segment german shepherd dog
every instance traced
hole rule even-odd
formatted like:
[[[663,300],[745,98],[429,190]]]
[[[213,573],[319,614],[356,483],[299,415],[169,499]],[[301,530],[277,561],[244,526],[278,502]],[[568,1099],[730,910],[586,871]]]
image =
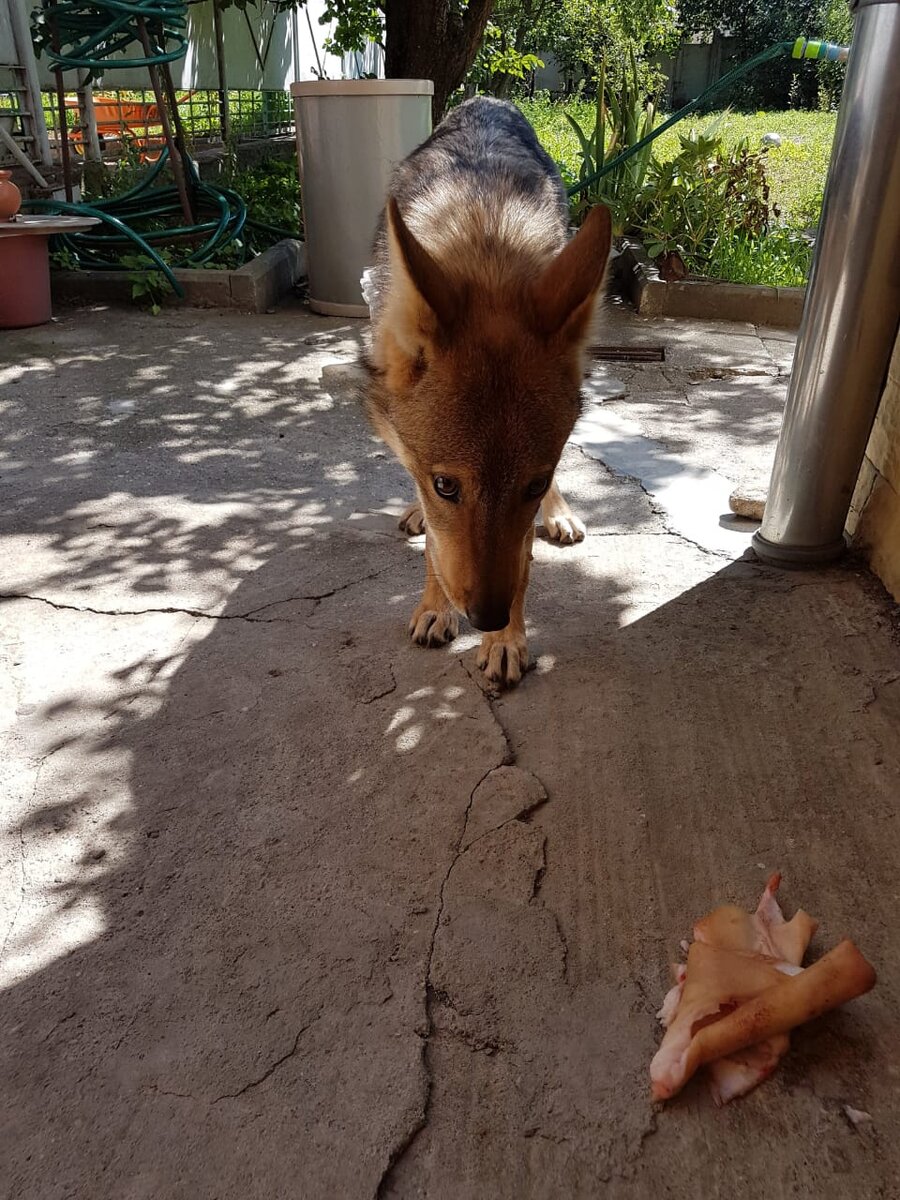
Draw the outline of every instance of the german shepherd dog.
[[[441,646],[457,635],[459,611],[484,635],[477,660],[492,685],[512,686],[529,666],[523,609],[538,506],[548,535],[567,542],[581,540],[585,531],[554,484],[554,470],[581,409],[582,360],[610,252],[611,226],[608,210],[596,206],[570,242],[567,197],[558,171],[522,115],[509,103],[478,97],[454,109],[426,142],[396,168],[375,243],[374,294],[367,405],[374,427],[413,477],[419,498],[400,523],[410,533],[426,532],[424,593],[408,624],[411,638],[422,646]]]

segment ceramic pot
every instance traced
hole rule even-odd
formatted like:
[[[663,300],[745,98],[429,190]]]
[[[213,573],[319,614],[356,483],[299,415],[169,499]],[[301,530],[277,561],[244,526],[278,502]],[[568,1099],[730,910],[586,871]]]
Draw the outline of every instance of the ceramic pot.
[[[21,203],[21,194],[17,186],[12,182],[10,170],[0,170],[0,220],[10,220],[19,210]]]

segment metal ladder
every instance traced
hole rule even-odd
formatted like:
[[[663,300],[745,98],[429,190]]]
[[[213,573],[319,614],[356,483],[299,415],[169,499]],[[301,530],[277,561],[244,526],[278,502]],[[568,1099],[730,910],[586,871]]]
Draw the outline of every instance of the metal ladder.
[[[21,0],[0,0],[0,6],[4,7],[11,31],[14,61],[0,66],[0,95],[5,94],[12,98],[12,106],[0,108],[0,117],[5,129],[28,162],[52,167],[52,159],[42,105],[37,67],[24,7]],[[0,159],[19,160],[20,165],[25,165],[4,137],[0,141]]]

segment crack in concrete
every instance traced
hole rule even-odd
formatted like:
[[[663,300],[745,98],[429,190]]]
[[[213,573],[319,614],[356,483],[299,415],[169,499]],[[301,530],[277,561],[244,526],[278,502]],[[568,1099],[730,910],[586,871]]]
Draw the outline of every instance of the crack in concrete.
[[[421,1059],[424,1072],[424,1095],[420,1114],[399,1142],[391,1151],[374,1193],[374,1200],[382,1199],[394,1173],[430,1120],[434,1085],[434,1073],[429,1051],[438,1033],[435,1027],[435,1006],[441,1004],[452,1009],[450,998],[432,983],[432,973],[436,946],[445,908],[445,890],[455,867],[473,845],[497,829],[490,830],[464,846],[466,834],[476,794],[488,778],[501,767],[516,765],[516,753],[508,730],[496,712],[495,697],[481,686],[463,659],[458,658],[460,666],[484,698],[489,712],[503,739],[504,751],[501,761],[487,770],[472,788],[465,810],[450,862],[441,882],[424,972],[425,1016],[424,1032],[421,1036]],[[506,821],[500,827],[528,816],[549,800],[549,792],[539,779],[546,795],[522,813]],[[544,904],[555,921],[563,948],[563,975],[567,981],[568,946],[555,913]],[[546,866],[546,857],[543,866],[537,873],[542,879]],[[485,1045],[484,1049],[491,1054],[495,1051]]]
[[[393,663],[388,663],[388,671],[392,680],[388,687],[374,695],[366,698],[359,702],[363,705],[369,705],[395,692],[397,688],[397,683],[393,668]]]
[[[461,854],[466,854],[485,839],[497,833],[513,823],[518,822],[527,826],[530,822],[535,812],[549,802],[549,796],[545,794],[513,816],[487,829],[465,845]]]
[[[864,701],[861,707],[853,710],[855,712],[867,712],[870,707],[880,699],[882,690],[890,687],[894,684],[900,681],[900,674],[895,674],[886,678],[868,684],[872,694],[869,698]]]
[[[559,917],[555,910],[540,896],[541,889],[549,867],[547,856],[548,839],[545,835],[541,849],[542,863],[535,873],[532,883],[532,893],[528,904],[538,904],[547,912],[553,921],[562,952],[562,976],[564,984],[569,985],[569,950],[567,937],[564,931]]]
[[[663,527],[662,534],[673,537],[684,543],[692,546],[707,555],[729,562],[737,561],[734,557],[726,552],[710,548],[684,534],[671,524],[667,510],[655,499],[654,495],[639,476],[619,468],[613,467],[605,460],[592,454],[578,442],[568,443],[575,446],[588,461],[601,465],[611,477],[635,484],[646,497],[651,514],[659,518]]]
[[[374,579],[391,568],[385,567],[324,592],[312,594],[298,594],[271,601],[242,613],[226,613],[216,614],[201,609],[173,606],[150,607],[142,609],[113,609],[107,610],[55,601],[43,596],[14,592],[0,593],[0,602],[21,600],[44,604],[59,611],[70,611],[111,617],[161,614],[166,615],[186,615],[211,621],[234,620],[244,620],[250,623],[289,623],[289,618],[271,617],[265,618],[256,615],[269,609],[299,601],[306,601],[318,604],[352,587]]]
[[[421,1131],[426,1128],[430,1117],[434,1082],[434,1077],[429,1052],[430,1044],[435,1031],[434,1014],[435,1004],[438,994],[431,981],[434,956],[439,930],[444,911],[446,885],[457,863],[464,852],[462,846],[475,795],[482,784],[497,767],[493,765],[477,782],[470,793],[449,865],[440,884],[436,912],[427,953],[424,975],[425,1005],[425,1028],[421,1040],[421,1060],[425,1076],[423,1101],[421,1113],[403,1138],[391,1152],[374,1194],[376,1200],[384,1196],[392,1175],[415,1141]]]
[[[321,1014],[319,1014],[300,1029],[297,1033],[289,1050],[277,1059],[258,1077],[250,1081],[234,1093],[225,1093],[215,1098],[212,1103],[217,1103],[226,1099],[236,1099],[259,1086],[267,1080],[287,1061],[296,1054],[302,1037],[308,1029],[320,1019]]]
[[[448,867],[439,886],[436,912],[427,953],[424,973],[425,1013],[424,1033],[421,1038],[421,1058],[424,1074],[424,1095],[420,1114],[403,1137],[391,1151],[374,1193],[375,1200],[383,1197],[395,1171],[430,1120],[434,1083],[434,1074],[429,1052],[435,1033],[435,1003],[440,1001],[439,991],[432,984],[432,972],[436,945],[445,907],[445,891],[452,872],[469,847],[463,847],[475,796],[482,785],[498,767],[514,765],[516,756],[509,734],[496,712],[493,697],[480,686],[462,658],[458,658],[460,666],[484,698],[489,712],[503,739],[504,751],[501,761],[493,765],[484,773],[471,790]]]
[[[468,667],[464,659],[460,657],[457,661],[469,679],[476,687],[484,699],[490,715],[500,732],[505,744],[505,751],[503,759],[497,766],[511,766],[516,764],[516,752],[509,731],[500,718],[496,710],[496,701],[501,693],[495,693],[488,689],[481,681],[485,677],[479,668],[475,668],[480,672],[477,677]],[[530,663],[529,670],[533,669]]]

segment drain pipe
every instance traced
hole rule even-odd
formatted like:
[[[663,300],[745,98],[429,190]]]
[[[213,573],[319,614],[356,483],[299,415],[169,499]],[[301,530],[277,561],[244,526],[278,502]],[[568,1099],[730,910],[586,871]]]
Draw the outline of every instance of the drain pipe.
[[[845,550],[844,526],[886,377],[900,321],[900,0],[859,0],[855,5],[855,28],[837,124],[817,242],[763,522],[753,538],[754,551],[763,561],[780,566],[810,565],[834,560]]]

